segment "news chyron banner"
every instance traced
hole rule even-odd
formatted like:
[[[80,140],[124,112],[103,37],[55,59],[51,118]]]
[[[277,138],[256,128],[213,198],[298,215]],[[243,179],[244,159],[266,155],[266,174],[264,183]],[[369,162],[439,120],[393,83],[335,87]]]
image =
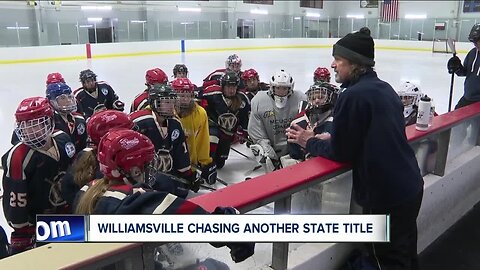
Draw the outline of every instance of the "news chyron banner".
[[[226,242],[389,242],[389,215],[247,215],[96,215],[84,216],[62,215],[37,215],[36,236],[38,242],[195,242],[199,243]]]

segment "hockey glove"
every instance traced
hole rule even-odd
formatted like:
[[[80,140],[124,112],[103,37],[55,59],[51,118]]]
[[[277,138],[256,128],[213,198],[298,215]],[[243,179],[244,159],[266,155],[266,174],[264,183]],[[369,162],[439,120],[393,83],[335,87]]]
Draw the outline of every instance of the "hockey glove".
[[[34,248],[35,242],[34,240],[35,236],[35,228],[33,227],[29,227],[24,229],[23,228],[18,231],[16,231],[12,232],[11,237],[11,243],[9,247],[9,253],[10,255],[14,255],[30,249]]]
[[[94,108],[93,113],[92,115],[99,112],[106,110],[107,110],[106,106],[103,104],[99,104]]]
[[[118,111],[122,111],[123,113],[124,109],[125,103],[119,100],[117,100],[113,102],[113,109]]]
[[[272,159],[278,160],[279,159],[273,147],[271,146],[269,141],[267,140],[261,139],[263,140],[259,140],[258,143],[263,149],[264,153],[264,155]]]
[[[243,243],[230,243],[226,245],[230,248],[230,254],[233,261],[237,263],[241,262],[245,260],[254,254],[255,244],[255,243],[250,242],[247,242]]]
[[[202,166],[201,169],[201,178],[205,180],[209,185],[213,185],[216,182],[217,176],[216,164],[213,162],[208,165]]]
[[[236,135],[236,142],[237,140],[240,144],[244,144],[248,139],[248,132],[241,127],[240,126],[237,128]]]
[[[203,182],[201,178],[197,177],[197,175],[198,174],[194,173],[187,179],[190,184],[189,184],[188,188],[194,192],[197,193],[199,191],[200,187],[200,186]]]
[[[243,261],[254,254],[255,243],[247,242],[243,243],[210,243],[215,247],[221,247],[226,245],[230,250],[231,257],[233,261],[237,263]],[[213,213],[214,214],[239,214],[238,210],[232,207],[217,207]]]
[[[449,74],[452,74],[463,68],[461,61],[457,56],[454,56],[450,58],[447,64],[447,67]]]

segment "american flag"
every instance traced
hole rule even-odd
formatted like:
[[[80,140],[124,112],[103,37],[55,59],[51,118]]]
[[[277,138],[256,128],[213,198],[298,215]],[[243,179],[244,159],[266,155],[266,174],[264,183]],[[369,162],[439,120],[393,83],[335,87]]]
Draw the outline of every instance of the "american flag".
[[[388,22],[397,21],[398,19],[398,7],[399,5],[398,0],[384,0],[383,2],[381,14],[381,21],[384,22]]]

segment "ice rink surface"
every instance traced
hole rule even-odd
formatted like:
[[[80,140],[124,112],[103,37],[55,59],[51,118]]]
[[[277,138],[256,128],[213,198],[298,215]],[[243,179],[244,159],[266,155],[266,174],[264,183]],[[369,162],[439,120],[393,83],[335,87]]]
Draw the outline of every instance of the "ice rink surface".
[[[155,67],[163,69],[168,75],[172,75],[173,66],[179,62],[187,65],[191,81],[200,86],[204,77],[217,68],[223,68],[225,59],[232,53],[236,53],[241,57],[243,64],[242,69],[254,68],[259,72],[261,81],[269,83],[269,78],[277,69],[284,69],[292,75],[295,81],[295,90],[305,92],[312,83],[314,70],[319,66],[328,67],[334,78],[334,72],[330,67],[332,60],[331,49],[270,49],[262,50],[228,51],[125,57],[87,60],[21,64],[0,65],[2,84],[0,88],[0,124],[2,128],[0,150],[3,155],[10,147],[10,141],[14,123],[14,112],[19,102],[28,96],[45,96],[45,80],[48,73],[55,72],[62,73],[67,83],[74,89],[80,87],[78,76],[80,71],[88,68],[93,70],[98,76],[98,80],[104,80],[112,86],[128,110],[134,97],[145,89],[145,71]],[[418,85],[422,91],[432,97],[438,114],[447,113],[451,75],[447,73],[446,64],[451,55],[447,54],[435,54],[428,52],[377,50],[375,57],[376,64],[375,68],[380,79],[388,82],[398,91],[403,81],[409,81]],[[262,169],[248,174],[255,165],[251,152],[243,145],[236,145],[236,149],[252,158],[248,159],[232,151],[223,169],[219,170],[219,177],[230,183],[242,181],[248,176],[255,176],[262,173]],[[260,244],[257,248],[256,256],[238,269],[257,268],[254,266],[265,262],[255,262],[256,258],[265,258],[268,262],[271,252],[268,244]],[[453,101],[452,108],[463,94],[463,78],[455,77]],[[212,252],[223,259],[228,259],[228,253],[225,248],[220,254],[212,248],[203,249],[208,244],[202,244],[192,248],[203,250],[204,256]],[[2,208],[0,215],[0,225],[9,230],[5,223]],[[268,208],[257,210],[270,212]],[[216,183],[217,188],[221,188],[222,184]],[[465,55],[460,55],[461,60]]]

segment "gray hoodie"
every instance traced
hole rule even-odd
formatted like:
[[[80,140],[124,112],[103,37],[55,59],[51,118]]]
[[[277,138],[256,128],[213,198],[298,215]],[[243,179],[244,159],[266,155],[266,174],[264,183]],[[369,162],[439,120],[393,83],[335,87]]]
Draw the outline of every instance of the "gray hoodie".
[[[297,116],[300,101],[306,101],[306,96],[302,93],[294,90],[292,94],[288,99],[287,103],[284,108],[279,109],[275,105],[273,97],[269,95],[269,91],[262,91],[257,93],[251,101],[251,112],[248,127],[248,133],[254,143],[259,144],[264,150],[266,155],[273,159],[277,159],[287,153],[287,138],[284,130],[289,127],[291,122]]]

